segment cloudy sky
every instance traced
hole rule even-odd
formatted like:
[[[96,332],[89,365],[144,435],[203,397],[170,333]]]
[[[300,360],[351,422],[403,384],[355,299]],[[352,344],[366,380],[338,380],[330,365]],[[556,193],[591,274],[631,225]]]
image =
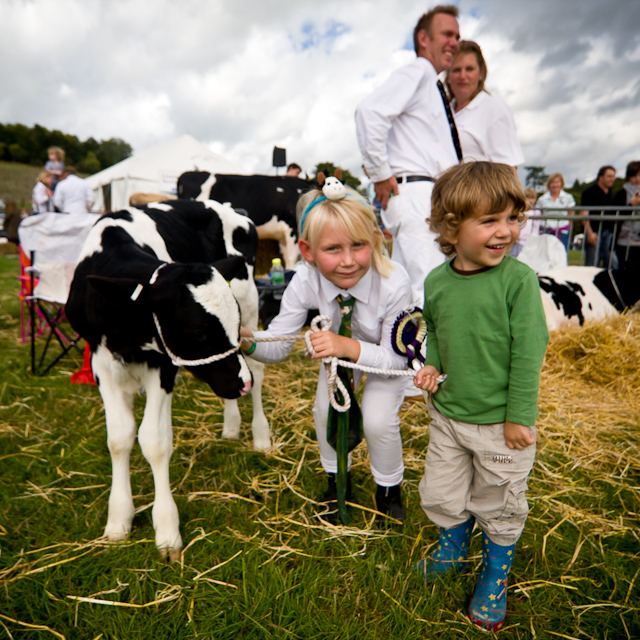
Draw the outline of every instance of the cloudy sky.
[[[361,176],[361,160],[356,141],[353,113],[358,102],[386,79],[394,68],[413,60],[412,31],[419,16],[436,3],[411,0],[101,0],[0,0],[0,123],[41,124],[86,139],[123,138],[138,152],[160,141],[188,133],[251,173],[276,174],[271,164],[273,146],[285,147],[288,161],[295,161],[310,173],[318,162],[330,161]],[[613,164],[621,174],[629,160],[640,158],[640,0],[459,0],[461,37],[476,40],[484,50],[489,72],[486,88],[503,98],[513,110],[527,165],[545,165],[547,172],[562,171],[567,182],[592,180],[600,164]]]

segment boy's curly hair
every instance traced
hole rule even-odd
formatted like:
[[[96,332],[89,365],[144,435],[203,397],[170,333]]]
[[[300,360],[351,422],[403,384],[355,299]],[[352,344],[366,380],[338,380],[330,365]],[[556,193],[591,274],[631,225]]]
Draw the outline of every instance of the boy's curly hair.
[[[455,249],[445,236],[456,239],[460,224],[467,218],[501,212],[511,206],[514,212],[519,214],[518,221],[522,228],[526,220],[524,212],[530,208],[522,186],[512,167],[504,164],[480,161],[462,163],[447,170],[436,181],[432,195],[432,204],[431,215],[428,219],[430,230],[437,235],[436,239],[442,252],[449,257],[455,254]]]

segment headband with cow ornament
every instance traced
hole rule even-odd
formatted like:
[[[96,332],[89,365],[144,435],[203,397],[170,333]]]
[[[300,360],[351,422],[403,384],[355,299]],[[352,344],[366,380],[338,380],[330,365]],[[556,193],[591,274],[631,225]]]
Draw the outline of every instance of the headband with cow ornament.
[[[338,167],[334,172],[334,176],[325,178],[324,172],[319,172],[317,176],[318,183],[321,187],[323,194],[311,202],[306,208],[301,216],[300,225],[300,235],[303,235],[304,222],[309,211],[317,204],[325,200],[336,201],[340,200],[346,196],[351,196],[346,191],[345,185],[341,182],[342,176],[342,170]]]

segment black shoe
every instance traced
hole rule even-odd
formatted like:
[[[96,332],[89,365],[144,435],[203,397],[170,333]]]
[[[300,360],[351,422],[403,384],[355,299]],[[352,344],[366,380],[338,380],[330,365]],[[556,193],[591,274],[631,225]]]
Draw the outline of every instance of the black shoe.
[[[339,520],[338,512],[337,489],[337,483],[336,474],[330,473],[327,476],[328,486],[320,502],[324,509],[319,515],[332,524],[337,524]],[[351,483],[350,474],[347,474],[346,500],[351,500]]]
[[[376,497],[376,507],[379,512],[389,516],[394,519],[404,523],[406,516],[406,510],[402,502],[401,491],[401,483],[397,485],[390,487],[377,486]]]

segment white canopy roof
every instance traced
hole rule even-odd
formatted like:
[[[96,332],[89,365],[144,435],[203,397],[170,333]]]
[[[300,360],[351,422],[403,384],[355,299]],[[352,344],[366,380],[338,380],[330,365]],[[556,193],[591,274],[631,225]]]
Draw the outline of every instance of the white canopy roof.
[[[188,170],[198,170],[226,174],[246,174],[244,170],[217,154],[187,134],[180,137],[160,143],[126,159],[88,178],[87,181],[94,191],[95,197],[94,211],[119,210],[127,206],[131,195],[138,192],[163,194],[169,196],[175,195],[178,176]]]

